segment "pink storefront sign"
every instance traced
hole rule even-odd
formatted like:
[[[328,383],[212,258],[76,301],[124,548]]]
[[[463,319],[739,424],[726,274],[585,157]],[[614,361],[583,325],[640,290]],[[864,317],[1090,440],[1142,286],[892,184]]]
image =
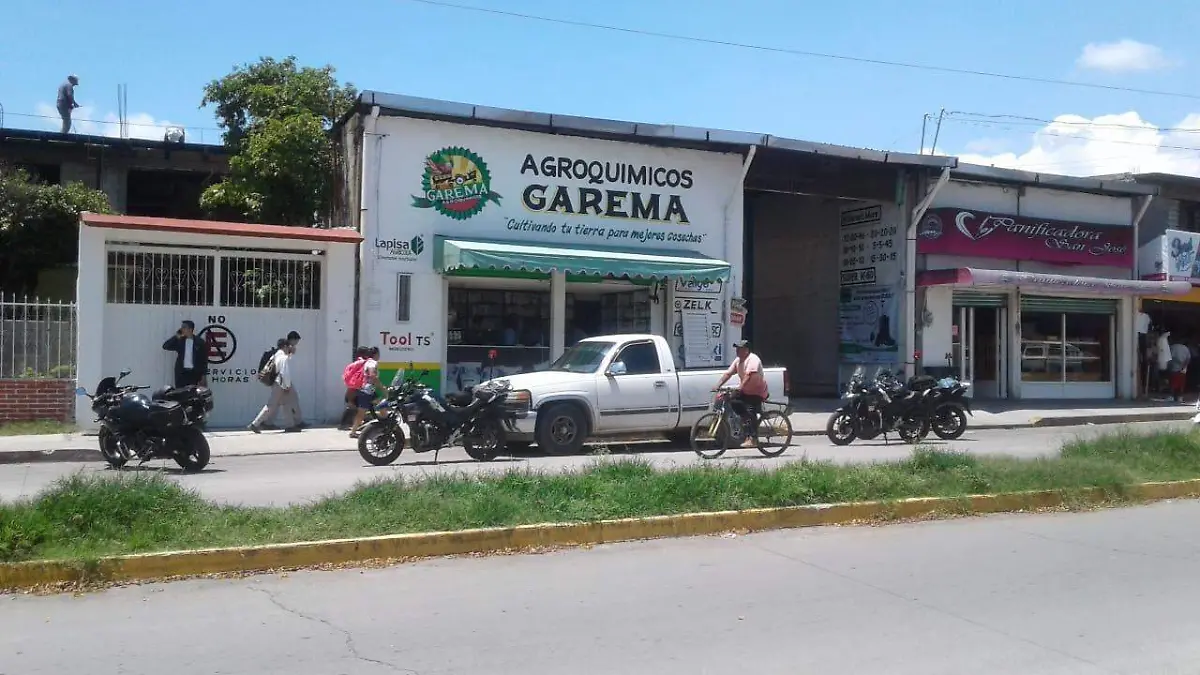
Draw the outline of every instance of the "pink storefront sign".
[[[918,254],[934,254],[1033,261],[1062,264],[1090,265],[1131,268],[1134,260],[1133,227],[1069,222],[989,213],[984,211],[954,208],[937,208],[928,210],[919,225],[917,247]]]

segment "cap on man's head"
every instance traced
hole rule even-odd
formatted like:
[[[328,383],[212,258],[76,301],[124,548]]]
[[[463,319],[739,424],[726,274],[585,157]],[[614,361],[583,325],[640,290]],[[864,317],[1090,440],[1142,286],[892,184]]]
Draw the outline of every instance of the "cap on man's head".
[[[181,322],[181,326],[190,329],[194,330],[195,326],[194,322],[190,320],[184,320]]]
[[[78,84],[79,79],[77,75],[73,74],[70,74],[67,79],[73,83]]]
[[[736,348],[743,348],[750,349],[750,344],[748,340],[743,339],[735,342],[733,346]]]

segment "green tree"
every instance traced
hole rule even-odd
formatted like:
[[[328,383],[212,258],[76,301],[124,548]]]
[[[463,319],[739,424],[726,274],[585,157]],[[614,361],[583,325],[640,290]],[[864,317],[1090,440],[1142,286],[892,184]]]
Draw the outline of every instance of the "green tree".
[[[333,67],[299,67],[294,56],[280,61],[270,58],[236,67],[231,73],[206,85],[201,106],[213,106],[219,126],[224,130],[224,143],[231,152],[230,173],[223,181],[208,188],[201,198],[201,206],[213,217],[309,227],[329,212],[335,166],[335,153],[328,129],[351,109],[358,94],[352,85],[338,83]]]
[[[0,289],[12,293],[30,293],[36,288],[39,272],[43,269],[77,262],[79,217],[81,212],[112,213],[107,194],[78,183],[51,185],[37,182],[25,171],[0,166]]]

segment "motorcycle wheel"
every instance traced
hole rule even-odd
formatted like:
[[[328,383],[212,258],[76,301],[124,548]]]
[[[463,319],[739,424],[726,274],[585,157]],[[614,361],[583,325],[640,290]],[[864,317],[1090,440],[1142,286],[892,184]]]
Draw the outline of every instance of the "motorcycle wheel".
[[[930,424],[933,432],[938,438],[945,440],[956,440],[964,434],[967,428],[967,419],[963,410],[957,406],[949,405],[943,405],[936,409]]]
[[[358,449],[361,457],[367,462],[375,466],[384,466],[392,464],[402,453],[406,441],[403,432],[398,426],[390,429],[379,421],[372,421],[365,424],[359,432]]]
[[[896,431],[904,442],[910,444],[915,444],[920,442],[926,438],[930,431],[930,425],[929,418],[924,415],[910,415],[904,419]]]
[[[853,416],[849,413],[844,411],[836,411],[830,417],[827,423],[826,434],[829,440],[834,444],[838,446],[845,446],[850,444],[856,439],[857,435],[855,428]]]
[[[115,437],[109,428],[105,426],[100,429],[98,436],[99,448],[103,459],[112,469],[120,469],[126,464],[128,460],[121,451]]]
[[[182,450],[176,452],[174,459],[179,466],[186,472],[190,473],[202,471],[210,461],[210,447],[202,432],[195,428],[188,428],[183,431],[181,440],[183,445]]]
[[[492,461],[498,457],[506,445],[504,429],[497,423],[493,421],[486,421],[476,426],[474,432],[463,436],[463,446],[468,456],[477,461]]]

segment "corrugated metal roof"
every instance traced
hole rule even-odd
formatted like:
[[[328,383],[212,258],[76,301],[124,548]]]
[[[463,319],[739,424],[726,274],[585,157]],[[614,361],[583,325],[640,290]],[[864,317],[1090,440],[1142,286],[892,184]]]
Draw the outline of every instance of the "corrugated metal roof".
[[[952,177],[983,182],[996,182],[1094,193],[1125,197],[1155,195],[1160,192],[1157,186],[1134,183],[1127,180],[1073,177],[1054,174],[1048,174],[963,163],[959,163],[952,171]]]
[[[333,228],[329,229],[260,224],[233,223],[229,222],[99,214],[87,212],[81,214],[81,221],[88,226],[101,228],[227,236],[234,236],[334,243],[359,244],[363,238],[357,231],[347,228]]]
[[[364,107],[379,106],[382,112],[406,116],[520,128],[545,132],[604,138],[625,138],[635,142],[653,142],[686,146],[709,145],[715,150],[731,150],[753,146],[853,160],[908,166],[918,166],[938,169],[956,166],[957,158],[947,156],[889,152],[805,141],[764,134],[673,125],[651,124],[514,110],[365,90],[359,96],[359,104]]]

